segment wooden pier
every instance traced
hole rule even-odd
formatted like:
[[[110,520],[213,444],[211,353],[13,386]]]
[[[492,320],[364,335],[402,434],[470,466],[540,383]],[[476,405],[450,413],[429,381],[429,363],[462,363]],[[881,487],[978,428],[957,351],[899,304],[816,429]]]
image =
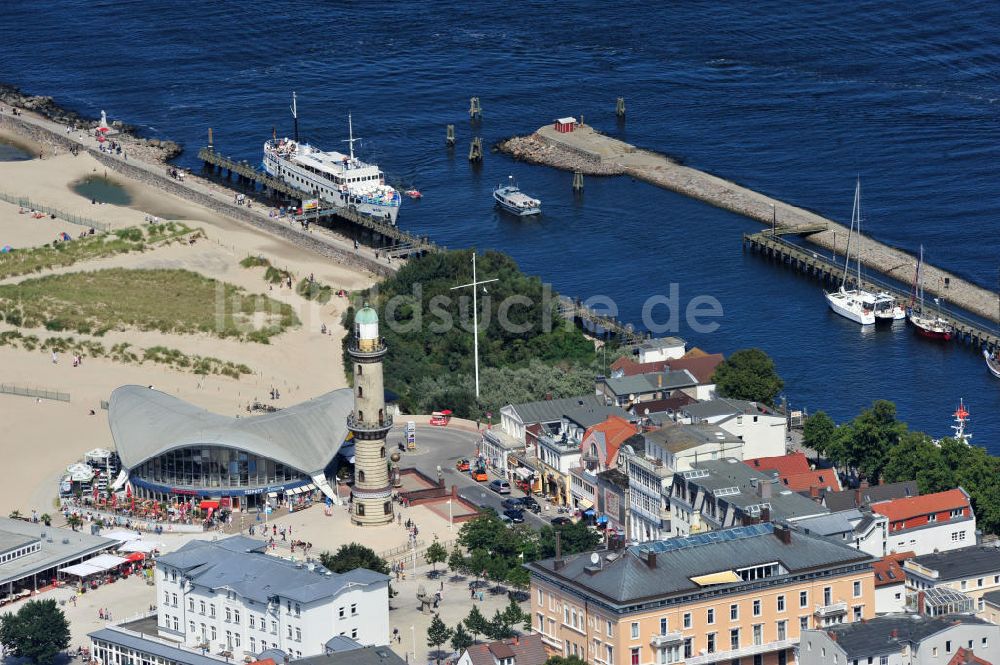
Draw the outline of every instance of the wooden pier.
[[[372,216],[344,207],[333,207],[305,213],[292,218],[301,223],[315,223],[328,226],[333,217],[346,221],[369,234],[380,246],[384,246],[387,256],[408,256],[440,251],[445,249],[425,237],[418,237]],[[261,172],[246,161],[237,161],[223,155],[210,147],[203,147],[197,155],[208,170],[231,179],[235,177],[239,184],[255,188],[261,186],[265,195],[271,198],[283,197],[297,201],[307,198],[305,193],[268,174]]]
[[[567,296],[559,296],[559,311],[561,316],[585,326],[588,324],[593,327],[598,327],[617,339],[622,343],[627,345],[641,342],[648,338],[647,334],[636,331],[631,324],[626,324],[613,317],[599,314],[585,305],[578,299],[574,299]],[[596,330],[588,331],[596,335]]]
[[[843,266],[815,251],[794,244],[769,231],[743,235],[743,248],[813,277],[825,283],[836,284],[843,275]],[[982,323],[952,311],[942,309],[940,314],[953,328],[952,341],[960,342],[978,349],[983,348],[994,349],[1000,347],[1000,335]],[[908,291],[883,280],[866,277],[861,280],[862,287],[868,290],[889,292],[900,302],[907,303],[912,295]],[[848,288],[854,288],[855,280],[848,277]]]

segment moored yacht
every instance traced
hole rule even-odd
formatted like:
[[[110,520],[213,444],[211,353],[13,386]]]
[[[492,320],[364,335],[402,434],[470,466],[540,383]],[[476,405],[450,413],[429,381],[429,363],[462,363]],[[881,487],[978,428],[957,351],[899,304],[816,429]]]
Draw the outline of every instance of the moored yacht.
[[[503,210],[519,216],[540,215],[541,202],[525,194],[519,189],[511,174],[507,186],[500,185],[492,192],[496,202]]]
[[[916,268],[910,306],[907,312],[907,318],[919,334],[927,338],[949,340],[952,335],[953,329],[951,323],[940,315],[940,302],[938,298],[934,299],[935,304],[939,306],[937,311],[926,311],[924,305],[924,294],[922,285],[923,275],[923,246],[921,245],[918,263]]]
[[[877,297],[861,288],[860,256],[856,257],[857,261],[856,289],[847,289],[851,258],[851,241],[857,227],[858,243],[860,247],[860,181],[857,182],[852,212],[851,225],[845,255],[845,267],[838,291],[825,292],[825,297],[830,308],[836,313],[846,318],[862,325],[872,325],[876,322],[875,306]]]

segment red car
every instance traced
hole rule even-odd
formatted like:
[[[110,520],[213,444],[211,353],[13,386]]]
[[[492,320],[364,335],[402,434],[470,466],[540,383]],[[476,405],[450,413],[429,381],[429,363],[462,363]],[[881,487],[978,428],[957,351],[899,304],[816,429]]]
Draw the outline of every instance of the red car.
[[[464,458],[456,461],[456,469],[459,471],[465,472],[469,471],[470,467],[470,463],[469,459]]]

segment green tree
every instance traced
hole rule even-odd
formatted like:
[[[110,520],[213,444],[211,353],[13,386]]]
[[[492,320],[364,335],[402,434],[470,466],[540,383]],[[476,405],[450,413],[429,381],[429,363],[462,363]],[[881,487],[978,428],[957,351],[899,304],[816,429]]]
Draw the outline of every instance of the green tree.
[[[46,526],[51,526],[51,515],[47,513],[43,513],[39,518],[42,523]]]
[[[824,411],[817,411],[806,419],[803,432],[803,442],[805,446],[815,451],[822,456],[828,456],[836,434],[836,424]]]
[[[561,656],[551,656],[545,661],[545,665],[587,665],[586,661],[582,660],[578,656],[572,655],[567,657]]]
[[[759,402],[772,406],[775,399],[784,387],[784,383],[777,373],[772,359],[763,350],[752,348],[734,352],[730,357],[718,365],[712,379],[720,396]]]
[[[450,644],[454,650],[461,653],[468,648],[474,643],[473,637],[468,633],[462,623],[463,622],[459,622],[454,629]]]
[[[333,572],[338,573],[348,572],[357,568],[363,568],[387,575],[391,572],[387,562],[376,554],[371,548],[355,543],[351,543],[340,546],[336,553],[322,552],[319,556],[322,565]]]
[[[525,630],[530,630],[530,626],[531,616],[523,610],[519,604],[511,597],[508,604],[502,614],[503,620],[507,626],[512,627],[526,625],[529,627]]]
[[[470,633],[477,639],[479,635],[488,635],[489,627],[489,622],[480,610],[478,605],[473,604],[469,613],[463,621],[463,623]]]
[[[520,565],[515,565],[507,571],[506,582],[520,591],[527,589],[530,585],[530,575],[526,569]]]
[[[878,482],[888,461],[888,451],[900,441],[901,436],[905,430],[905,425],[896,419],[896,408],[894,403],[884,400],[876,400],[870,408],[865,410],[852,421],[849,436],[846,441],[846,461],[852,468],[856,469],[865,477],[874,482]]]
[[[448,557],[447,549],[442,545],[436,537],[428,547],[425,553],[425,560],[432,565],[432,570],[436,573],[436,564],[445,562]]]
[[[600,534],[589,528],[583,521],[555,527],[547,526],[542,527],[539,533],[539,554],[541,558],[550,558],[555,556],[555,532],[559,532],[561,540],[561,550],[564,555],[580,553],[593,549],[601,542]]]
[[[79,515],[75,514],[70,514],[67,518],[67,523],[71,528],[71,530],[76,531],[83,523],[82,519]]]
[[[57,606],[55,600],[28,601],[16,614],[10,613],[0,616],[0,641],[9,656],[24,657],[42,665],[51,664],[58,653],[69,646],[70,638],[70,628],[64,614]]]
[[[488,623],[487,636],[492,640],[500,640],[509,638],[513,636],[514,632],[511,625],[506,620],[506,615],[497,608],[493,617]]]
[[[467,571],[468,567],[467,561],[460,546],[455,544],[448,557],[447,564],[450,570],[455,574]]]
[[[452,630],[446,626],[441,619],[439,614],[435,614],[428,628],[427,635],[427,645],[437,650],[435,655],[436,662],[440,663],[440,652],[439,647],[447,643],[452,638]]]

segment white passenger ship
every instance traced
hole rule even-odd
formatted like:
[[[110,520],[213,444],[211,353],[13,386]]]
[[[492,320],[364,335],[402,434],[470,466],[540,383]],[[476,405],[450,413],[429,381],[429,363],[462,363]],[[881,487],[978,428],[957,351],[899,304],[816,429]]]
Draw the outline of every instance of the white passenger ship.
[[[376,165],[363,162],[354,157],[353,143],[358,140],[354,138],[351,118],[349,114],[349,155],[333,151],[323,151],[309,144],[286,138],[268,140],[264,145],[263,170],[304,193],[304,198],[318,198],[329,206],[349,208],[395,225],[402,198],[393,187],[385,184],[384,175]]]

